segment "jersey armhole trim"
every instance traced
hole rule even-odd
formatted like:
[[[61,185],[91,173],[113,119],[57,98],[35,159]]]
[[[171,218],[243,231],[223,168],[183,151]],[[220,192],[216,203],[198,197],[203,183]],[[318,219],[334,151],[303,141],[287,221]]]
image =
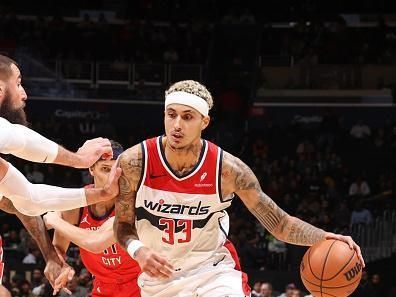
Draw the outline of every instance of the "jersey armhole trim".
[[[137,191],[135,192],[139,192],[140,189],[142,184],[144,183],[146,177],[147,161],[148,158],[146,157],[148,156],[147,149],[147,145],[146,141],[143,141],[142,143],[141,141],[142,159],[142,171],[140,177],[140,179],[137,186]]]

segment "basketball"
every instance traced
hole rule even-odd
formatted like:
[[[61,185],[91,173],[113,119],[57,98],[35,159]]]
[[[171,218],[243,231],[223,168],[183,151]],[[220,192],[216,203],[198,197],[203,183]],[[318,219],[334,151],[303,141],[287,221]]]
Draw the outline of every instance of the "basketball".
[[[362,273],[362,266],[355,250],[351,249],[347,243],[337,240],[324,240],[310,247],[306,252],[302,260],[300,267],[300,274],[302,281],[309,292],[316,297],[341,297],[348,296],[358,287]]]

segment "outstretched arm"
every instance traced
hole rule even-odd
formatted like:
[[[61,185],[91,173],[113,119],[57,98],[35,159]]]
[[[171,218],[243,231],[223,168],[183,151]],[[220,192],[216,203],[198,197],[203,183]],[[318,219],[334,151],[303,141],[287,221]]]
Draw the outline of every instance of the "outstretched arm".
[[[95,230],[89,230],[77,227],[70,223],[66,221],[57,213],[53,212],[50,212],[43,216],[47,228],[55,228],[55,234],[59,233],[63,237],[69,240],[78,246],[84,249],[93,253],[100,253],[110,246],[116,242],[114,237],[113,228],[114,218],[108,219],[99,229]]]
[[[172,273],[172,266],[167,260],[148,248],[144,246],[144,244],[138,240],[138,236],[135,223],[135,203],[140,179],[142,174],[143,162],[141,147],[140,145],[136,145],[120,155],[119,160],[119,165],[122,170],[122,174],[119,180],[119,194],[116,200],[115,207],[114,233],[117,240],[122,247],[127,250],[130,256],[137,261],[142,271],[153,277],[168,278]]]
[[[222,168],[222,191],[226,194],[235,192],[238,195],[249,210],[270,233],[274,235],[277,239],[293,244],[306,246],[310,246],[322,240],[329,238],[334,238],[342,240],[346,242],[353,248],[355,248],[363,263],[359,246],[353,241],[351,237],[338,235],[325,231],[288,214],[284,211],[269,197],[262,190],[256,176],[248,166],[239,159],[228,153],[224,153]]]
[[[112,151],[109,139],[97,138],[86,141],[82,147],[75,153],[69,151],[36,132],[22,125],[16,124],[12,124],[3,118],[0,118],[0,152],[6,154],[11,154],[29,161],[44,163],[53,163],[76,168],[87,168],[93,165],[97,160],[103,156],[110,158],[112,157]]]
[[[32,216],[40,215],[48,211],[60,211],[72,209],[112,199],[118,194],[118,179],[120,175],[120,170],[114,167],[111,172],[110,177],[107,183],[103,188],[71,189],[52,186],[41,184],[33,184],[28,181],[21,172],[0,157],[0,192],[11,200],[14,205],[21,213]]]
[[[9,199],[4,196],[0,201],[0,209],[10,214],[14,214],[18,217],[37,244],[47,264],[44,272],[47,278],[56,291],[60,290],[63,287],[65,287],[68,280],[74,273],[70,267],[66,263],[66,265],[60,260],[53,246],[42,219],[39,215],[34,217],[24,215],[17,210]],[[58,278],[58,282],[54,281]]]

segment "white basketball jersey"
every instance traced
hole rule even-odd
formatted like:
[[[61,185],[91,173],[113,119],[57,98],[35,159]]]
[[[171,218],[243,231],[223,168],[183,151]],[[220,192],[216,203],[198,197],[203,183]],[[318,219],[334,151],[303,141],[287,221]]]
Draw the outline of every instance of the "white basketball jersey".
[[[197,164],[188,174],[181,177],[177,176],[167,162],[162,145],[162,136],[143,141],[142,145],[144,164],[143,174],[136,200],[136,224],[139,238],[145,245],[164,256],[170,261],[177,271],[184,271],[192,269],[212,258],[225,243],[229,228],[229,217],[225,210],[231,203],[232,197],[221,198],[221,175],[222,149],[203,139],[202,151]]]

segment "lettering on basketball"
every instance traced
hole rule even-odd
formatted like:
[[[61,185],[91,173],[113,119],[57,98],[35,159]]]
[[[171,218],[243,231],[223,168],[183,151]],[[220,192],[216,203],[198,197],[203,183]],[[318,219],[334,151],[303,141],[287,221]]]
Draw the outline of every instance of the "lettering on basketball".
[[[177,204],[171,204],[165,203],[161,198],[160,202],[156,202],[144,200],[144,204],[146,208],[150,210],[168,214],[187,214],[193,216],[204,215],[209,213],[209,210],[210,206],[202,206],[201,200],[197,206],[193,206]]]
[[[346,276],[347,281],[350,281],[357,276],[362,268],[362,266],[360,262],[357,262],[355,266],[351,269],[345,273],[344,274],[345,278]]]

